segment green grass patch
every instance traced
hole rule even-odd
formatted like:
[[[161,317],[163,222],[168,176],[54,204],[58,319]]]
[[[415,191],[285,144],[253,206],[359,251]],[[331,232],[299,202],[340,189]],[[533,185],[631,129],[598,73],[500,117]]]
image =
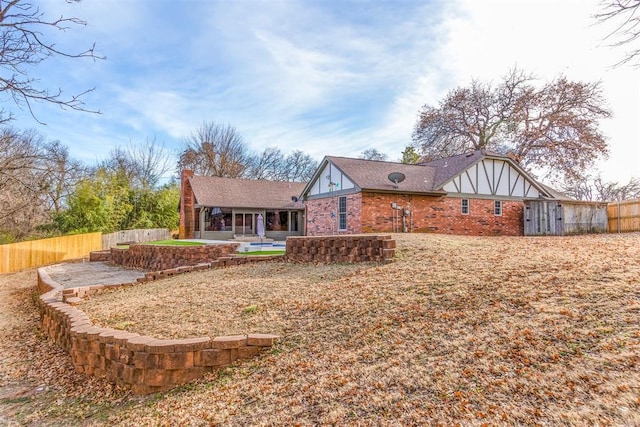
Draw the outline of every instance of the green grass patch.
[[[170,239],[168,240],[161,240],[150,242],[143,243],[146,245],[155,245],[176,246],[200,246],[205,245],[205,243],[199,242],[187,241]]]
[[[244,252],[240,252],[239,255],[246,256],[251,256],[272,255],[284,255],[286,251],[284,250],[267,250],[269,251],[264,251]]]

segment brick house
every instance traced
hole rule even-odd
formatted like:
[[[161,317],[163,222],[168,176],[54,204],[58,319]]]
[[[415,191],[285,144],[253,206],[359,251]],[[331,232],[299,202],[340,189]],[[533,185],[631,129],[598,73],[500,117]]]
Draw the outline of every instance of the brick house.
[[[323,159],[312,179],[304,188],[300,197],[306,204],[305,234],[310,235],[345,234],[376,232],[429,232],[468,235],[522,235],[524,230],[524,200],[556,199],[549,188],[539,183],[508,157],[481,150],[424,163],[412,165],[397,163],[328,156]]]
[[[240,179],[204,176],[195,176],[191,170],[184,170],[181,177],[180,222],[179,238],[196,238],[216,240],[226,240],[241,237],[258,237],[258,224],[260,215],[264,228],[265,237],[275,240],[283,240],[288,236],[303,235],[304,204],[297,200],[306,183]]]

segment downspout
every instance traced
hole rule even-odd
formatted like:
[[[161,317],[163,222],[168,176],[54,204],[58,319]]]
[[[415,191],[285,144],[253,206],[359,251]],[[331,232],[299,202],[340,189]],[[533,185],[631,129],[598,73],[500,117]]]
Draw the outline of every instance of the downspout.
[[[301,235],[306,236],[307,234],[307,207],[306,202],[303,202],[303,204],[304,208],[302,212],[304,220],[303,221],[303,234]]]
[[[412,196],[410,193],[409,198],[409,209],[410,215],[409,219],[410,229],[410,233],[413,233],[413,215],[412,200]]]

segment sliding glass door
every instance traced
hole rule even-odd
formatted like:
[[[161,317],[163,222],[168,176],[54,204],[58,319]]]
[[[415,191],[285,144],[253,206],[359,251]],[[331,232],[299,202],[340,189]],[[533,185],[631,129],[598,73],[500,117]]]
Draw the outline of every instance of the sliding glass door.
[[[257,213],[251,213],[239,212],[235,211],[235,235],[255,235],[255,218],[257,217]]]

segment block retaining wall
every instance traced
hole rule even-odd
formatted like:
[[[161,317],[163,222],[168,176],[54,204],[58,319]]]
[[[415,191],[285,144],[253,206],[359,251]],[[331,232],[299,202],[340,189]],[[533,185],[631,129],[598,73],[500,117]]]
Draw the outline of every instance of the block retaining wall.
[[[110,248],[111,262],[129,268],[147,270],[163,270],[175,268],[183,266],[192,266],[202,263],[213,262],[223,257],[228,257],[235,253],[239,245],[238,243],[231,243],[227,244],[206,245],[198,246],[175,246],[143,245],[137,244],[131,245],[128,249],[122,248]]]
[[[60,301],[64,290],[62,286],[51,279],[44,269],[38,269],[39,306],[43,331],[57,344],[70,354],[76,371],[104,378],[115,384],[131,389],[134,394],[148,394],[167,390],[177,385],[186,383],[201,377],[207,372],[229,365],[237,360],[253,357],[266,347],[270,347],[278,337],[270,334],[254,334],[233,336],[209,337],[175,340],[163,340],[115,329],[92,326],[88,316],[76,306]]]
[[[111,287],[136,284],[100,285],[65,289],[51,278],[44,269],[38,269],[39,306],[43,331],[70,354],[76,371],[104,378],[120,386],[130,388],[134,394],[148,394],[163,391],[202,377],[205,373],[257,355],[263,348],[272,346],[278,336],[269,334],[256,334],[172,340],[162,340],[116,329],[93,326],[88,316],[76,307],[83,297]],[[345,235],[316,237],[287,237],[286,256],[254,256],[250,257],[232,256],[237,244],[196,247],[179,247],[134,245],[127,249],[112,248],[108,253],[104,251],[92,253],[91,260],[111,261],[131,268],[170,267],[147,273],[138,282],[155,280],[187,272],[248,263],[282,260],[293,262],[390,262],[395,254],[396,242],[388,235]],[[203,257],[216,257],[212,262],[202,262]],[[151,255],[159,257],[155,262]]]
[[[111,287],[127,286],[150,281],[158,280],[180,274],[191,272],[238,265],[259,263],[260,262],[281,261],[285,260],[285,255],[266,255],[262,256],[235,256],[221,257],[214,261],[149,272],[145,273],[145,276],[137,279],[136,283],[127,283],[111,285],[98,285],[69,288],[64,289],[63,294],[65,302],[67,302],[66,298],[76,297],[81,298]],[[93,252],[89,261],[110,261],[111,257],[103,258],[104,252]],[[99,254],[95,258],[94,254]]]
[[[395,254],[396,243],[390,235],[383,235],[365,234],[360,235],[309,236],[299,237],[288,237],[286,241],[286,260],[290,262],[317,262],[321,263],[358,262],[391,262]]]
[[[104,250],[100,251],[94,251],[90,252],[89,259],[90,262],[110,262],[112,258],[110,250]]]

